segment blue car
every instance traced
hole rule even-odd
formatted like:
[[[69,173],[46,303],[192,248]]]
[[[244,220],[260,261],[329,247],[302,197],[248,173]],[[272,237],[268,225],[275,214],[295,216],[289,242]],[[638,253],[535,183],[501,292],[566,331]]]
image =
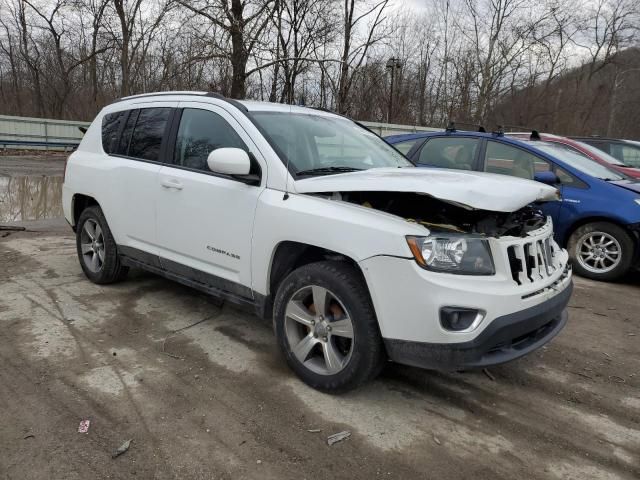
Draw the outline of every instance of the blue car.
[[[557,242],[568,249],[576,272],[585,277],[607,281],[618,279],[631,269],[639,267],[638,256],[640,244],[640,183],[626,176],[598,163],[567,147],[542,141],[534,131],[530,140],[511,139],[500,133],[457,131],[451,127],[445,131],[391,136],[386,139],[418,166],[481,171],[514,176],[538,181],[556,186],[561,193],[562,201],[541,204],[539,208],[553,219]]]

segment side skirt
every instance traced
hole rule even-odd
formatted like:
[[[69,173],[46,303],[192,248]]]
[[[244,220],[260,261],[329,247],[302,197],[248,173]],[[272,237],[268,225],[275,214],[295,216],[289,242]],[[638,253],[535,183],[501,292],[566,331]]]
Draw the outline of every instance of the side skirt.
[[[256,300],[248,296],[230,291],[245,290],[250,295],[252,290],[224,279],[200,272],[193,271],[194,276],[200,277],[197,279],[162,267],[164,260],[154,255],[129,247],[118,246],[119,254],[122,264],[128,266],[144,270],[224,300],[229,301],[252,313],[256,314],[262,318],[266,317],[264,309],[264,300],[260,294]],[[225,282],[231,284],[229,289],[220,288]],[[201,281],[207,277],[212,277],[212,282]],[[189,268],[181,265],[179,270],[186,270]],[[179,266],[173,262],[169,262],[173,266]]]

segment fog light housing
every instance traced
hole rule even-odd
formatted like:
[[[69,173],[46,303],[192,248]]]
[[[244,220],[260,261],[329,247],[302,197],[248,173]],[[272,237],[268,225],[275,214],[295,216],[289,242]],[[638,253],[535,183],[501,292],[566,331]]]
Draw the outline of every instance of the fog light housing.
[[[446,330],[454,332],[468,332],[473,330],[477,327],[484,317],[485,313],[481,310],[461,307],[442,307],[440,310],[440,322],[443,328]]]

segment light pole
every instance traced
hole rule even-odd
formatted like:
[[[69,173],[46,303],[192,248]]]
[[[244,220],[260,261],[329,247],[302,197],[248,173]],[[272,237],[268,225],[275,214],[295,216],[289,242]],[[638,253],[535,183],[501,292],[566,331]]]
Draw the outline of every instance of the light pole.
[[[402,62],[398,59],[394,57],[390,57],[386,64],[386,69],[390,70],[391,80],[390,89],[390,93],[388,107],[387,123],[391,123],[392,119],[393,108],[394,86],[395,74],[396,70],[399,70],[402,66]]]

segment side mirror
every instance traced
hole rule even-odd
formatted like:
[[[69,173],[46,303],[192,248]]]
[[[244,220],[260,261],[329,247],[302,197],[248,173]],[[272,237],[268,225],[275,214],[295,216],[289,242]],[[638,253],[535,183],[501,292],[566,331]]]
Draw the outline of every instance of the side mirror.
[[[207,160],[207,165],[212,172],[229,175],[248,175],[251,167],[250,160],[248,153],[240,148],[219,148],[209,153]]]
[[[559,179],[555,173],[551,171],[544,171],[542,172],[536,172],[534,175],[534,179],[535,181],[550,185],[556,185],[560,183]]]

